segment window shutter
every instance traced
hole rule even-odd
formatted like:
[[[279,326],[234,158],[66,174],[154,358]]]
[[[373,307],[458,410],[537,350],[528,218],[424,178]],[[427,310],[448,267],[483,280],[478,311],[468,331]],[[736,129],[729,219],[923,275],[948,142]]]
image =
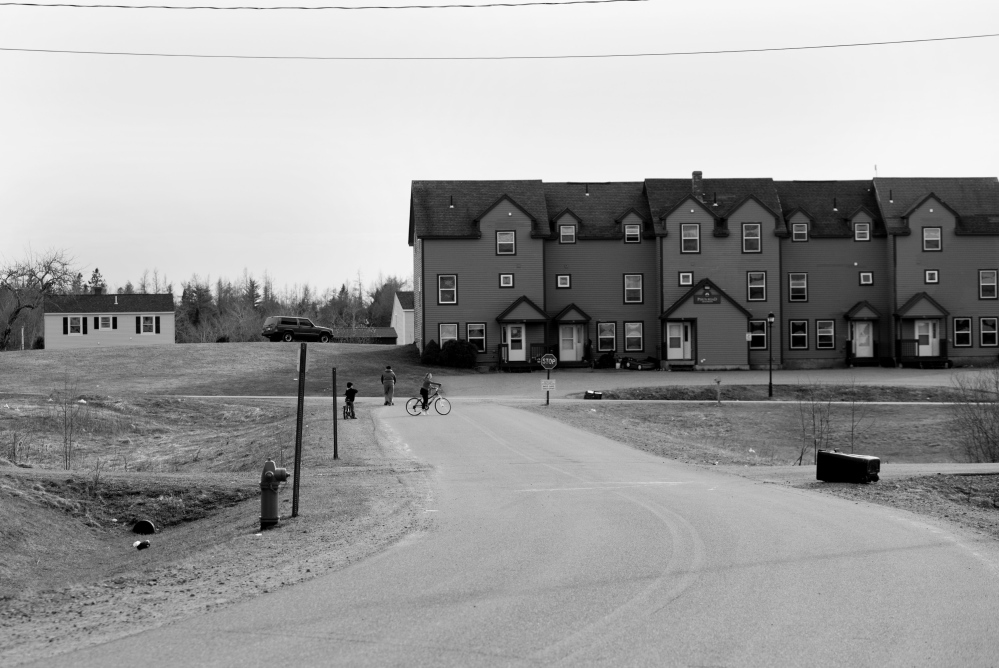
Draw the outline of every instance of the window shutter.
[[[69,332],[68,317],[64,317],[63,320],[63,335],[68,335]]]
[[[81,319],[82,329],[82,333],[83,335],[87,335],[88,331],[87,319],[84,315]]]
[[[99,318],[98,316],[94,316],[93,321],[93,327],[95,331],[100,329],[99,328]]]
[[[155,332],[156,334],[160,334],[160,316],[155,316]]]
[[[112,318],[112,329],[117,329],[117,317],[115,316],[113,317]]]
[[[136,316],[135,321],[135,333],[137,334],[141,334],[141,316]]]

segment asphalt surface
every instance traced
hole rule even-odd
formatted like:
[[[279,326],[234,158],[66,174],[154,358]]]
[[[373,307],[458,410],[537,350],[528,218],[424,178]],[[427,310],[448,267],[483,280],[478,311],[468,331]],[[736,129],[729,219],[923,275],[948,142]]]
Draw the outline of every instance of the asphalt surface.
[[[123,640],[45,661],[46,666],[166,665],[423,666],[737,666],[808,665],[831,666],[994,665],[999,642],[999,551],[993,543],[956,533],[899,510],[845,500],[663,460],[606,439],[511,408],[484,402],[457,402],[451,415],[410,417],[395,409],[379,410],[383,429],[399,448],[434,466],[423,528],[379,555],[303,585],[284,589],[237,606]]]

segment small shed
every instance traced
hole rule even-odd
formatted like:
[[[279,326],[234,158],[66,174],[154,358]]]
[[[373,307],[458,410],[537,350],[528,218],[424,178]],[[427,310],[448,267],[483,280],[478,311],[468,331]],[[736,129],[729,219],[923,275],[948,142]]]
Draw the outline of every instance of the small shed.
[[[396,330],[391,327],[360,327],[356,328],[333,328],[333,341],[343,343],[357,343],[376,344],[395,345],[397,340]]]

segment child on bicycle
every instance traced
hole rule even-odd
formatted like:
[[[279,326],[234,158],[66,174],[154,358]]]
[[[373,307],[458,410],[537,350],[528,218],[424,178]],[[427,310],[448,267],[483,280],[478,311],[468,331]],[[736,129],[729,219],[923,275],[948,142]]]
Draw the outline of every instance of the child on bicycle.
[[[354,408],[354,399],[359,390],[353,389],[353,383],[349,381],[346,385],[345,397],[345,401],[349,419],[356,419]]]
[[[427,415],[429,400],[429,395],[431,390],[435,390],[441,386],[441,383],[437,383],[432,380],[432,373],[428,372],[424,377],[422,386],[420,392],[423,401],[422,406],[422,413]]]

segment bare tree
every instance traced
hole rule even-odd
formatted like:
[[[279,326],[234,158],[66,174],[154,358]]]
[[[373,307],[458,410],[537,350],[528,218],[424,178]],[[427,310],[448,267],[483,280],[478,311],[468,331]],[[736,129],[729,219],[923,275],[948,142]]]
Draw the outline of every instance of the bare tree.
[[[831,434],[831,423],[830,419],[831,401],[823,401],[819,395],[819,388],[814,384],[798,386],[798,405],[802,439],[797,465],[803,465],[803,458],[809,444],[813,445],[813,462],[817,460],[817,450],[826,448]]]
[[[43,253],[35,253],[30,250],[24,259],[0,266],[0,292],[8,299],[4,300],[8,305],[0,316],[0,350],[4,350],[8,348],[15,323],[23,313],[41,307],[45,296],[67,291],[77,274],[72,266],[73,261],[64,250],[50,250]]]
[[[953,381],[959,395],[959,403],[954,403],[955,421],[958,429],[962,434],[967,458],[971,462],[999,462],[999,365],[975,373],[955,375]]]

